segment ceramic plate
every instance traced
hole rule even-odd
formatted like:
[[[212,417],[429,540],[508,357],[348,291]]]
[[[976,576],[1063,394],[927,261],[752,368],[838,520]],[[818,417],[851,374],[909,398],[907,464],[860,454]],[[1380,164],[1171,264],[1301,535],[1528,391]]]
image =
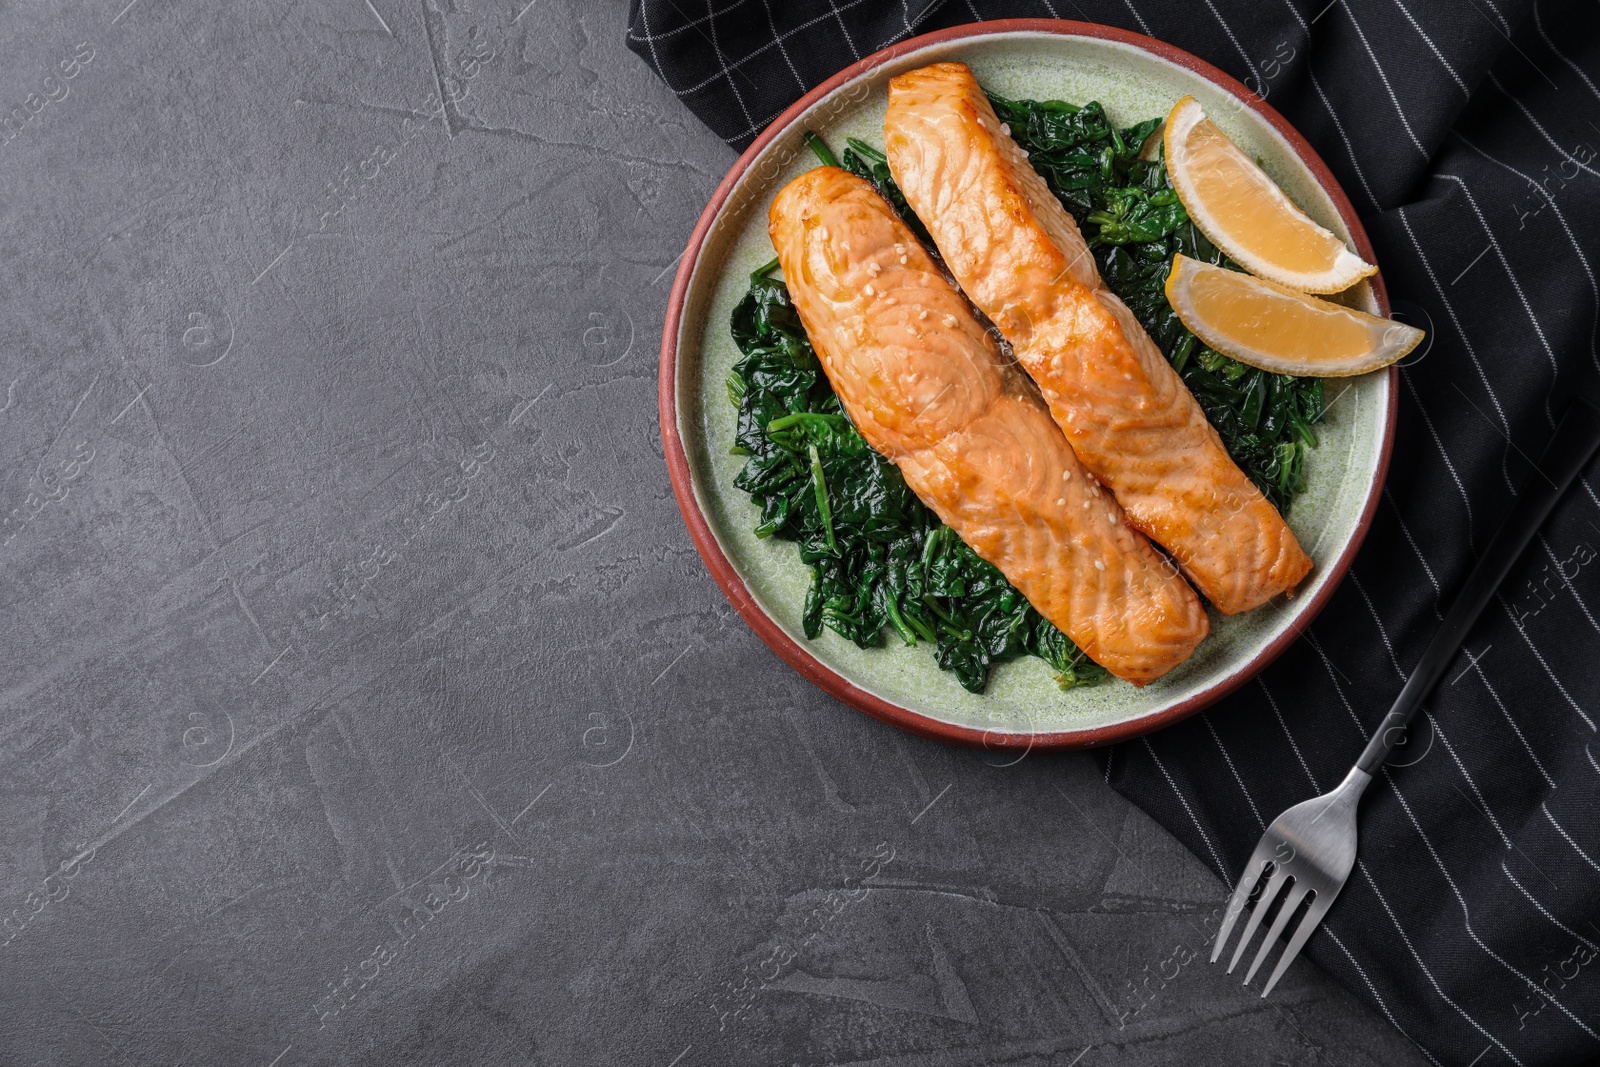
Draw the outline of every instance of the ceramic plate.
[[[1022,20],[963,27],[915,38],[869,57],[815,89],[775,121],[739,160],[707,206],[683,257],[669,305],[660,370],[661,423],[666,456],[677,499],[706,566],[745,620],[785,660],[825,691],[869,714],[925,736],[992,747],[1085,747],[1137,736],[1195,712],[1250,679],[1309,625],[1349,566],[1371,520],[1388,462],[1395,414],[1395,370],[1327,383],[1330,409],[1306,464],[1307,490],[1293,505],[1288,522],[1317,565],[1297,596],[1233,618],[1212,614],[1212,633],[1189,661],[1144,689],[1120,681],[1062,692],[1043,661],[1025,657],[997,667],[981,696],[964,691],[953,674],[937,669],[929,647],[862,649],[826,630],[817,641],[804,638],[801,617],[810,575],[791,542],[756,539],[757,507],[732,483],[744,460],[730,452],[736,417],[723,383],[739,355],[728,330],[730,312],[746,290],[749,273],[774,255],[766,230],[767,207],[786,182],[816,163],[801,141],[808,129],[840,148],[849,135],[880,145],[890,77],[943,59],[966,62],[988,90],[1010,98],[1100,100],[1118,127],[1164,114],[1187,93],[1311,215],[1344,237],[1370,262],[1373,254],[1351,205],[1320,158],[1278,113],[1232,78],[1185,52],[1146,37],[1097,25],[1049,20]],[[1339,299],[1378,315],[1389,313],[1381,282],[1377,276]]]

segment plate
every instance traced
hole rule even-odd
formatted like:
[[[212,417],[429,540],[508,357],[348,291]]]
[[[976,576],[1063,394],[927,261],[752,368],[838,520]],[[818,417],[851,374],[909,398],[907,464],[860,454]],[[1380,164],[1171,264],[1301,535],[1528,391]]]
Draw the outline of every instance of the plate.
[[[1289,524],[1317,566],[1297,596],[1233,618],[1212,614],[1212,634],[1186,663],[1142,690],[1120,680],[1062,692],[1042,660],[1020,658],[995,668],[984,694],[970,694],[936,664],[927,647],[863,649],[829,631],[806,640],[800,624],[810,573],[791,542],[757,539],[758,509],[733,483],[744,458],[730,454],[736,416],[723,384],[739,355],[728,330],[730,312],[747,287],[749,272],[774,256],[766,228],[767,209],[780,188],[816,162],[801,140],[812,129],[836,147],[853,135],[880,146],[890,77],[944,59],[966,62],[988,90],[1010,98],[1100,100],[1118,127],[1164,114],[1185,94],[1196,96],[1211,117],[1315,219],[1338,233],[1371,263],[1373,251],[1349,201],[1315,151],[1276,111],[1234,79],[1186,52],[1148,37],[1094,24],[1052,20],[1010,20],[955,28],[914,38],[868,57],[814,89],[781,116],[743,154],[710,201],[683,255],[669,304],[660,365],[660,417],[665,456],[678,504],[709,571],[746,622],[789,664],[828,693],[870,715],[926,737],[993,748],[1088,747],[1139,736],[1196,712],[1249,680],[1309,627],[1350,565],[1372,519],[1387,468],[1396,414],[1396,368],[1327,384],[1329,410],[1306,464],[1307,488],[1290,509]],[[1375,315],[1389,314],[1380,275],[1338,298]]]

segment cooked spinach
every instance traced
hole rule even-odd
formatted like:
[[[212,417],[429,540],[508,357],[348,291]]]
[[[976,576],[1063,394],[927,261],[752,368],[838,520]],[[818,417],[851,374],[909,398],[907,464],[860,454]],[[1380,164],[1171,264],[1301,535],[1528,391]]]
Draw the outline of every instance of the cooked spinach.
[[[1326,410],[1321,379],[1298,379],[1251,368],[1209,348],[1182,324],[1167,301],[1163,287],[1175,253],[1237,269],[1193,225],[1172,187],[1163,158],[1141,159],[1141,151],[1161,120],[1152,119],[1120,131],[1109,120],[1099,102],[1077,106],[1058,101],[1014,101],[991,96],[996,112],[1055,194],[1076,219],[1096,258],[1105,284],[1127,304],[1190,388],[1235,461],[1283,513],[1303,490],[1305,453],[1317,443],[1313,428]]]
[[[750,457],[735,481],[762,509],[757,535],[792,540],[813,572],[802,623],[809,639],[828,628],[862,647],[881,646],[889,629],[908,645],[931,642],[940,668],[954,671],[964,688],[980,693],[994,664],[1023,655],[1037,655],[1052,666],[1063,689],[1099,682],[1108,676],[914,496],[897,469],[873,450],[850,422],[823,373],[782,281],[773,277],[776,259],[751,274],[749,290],[732,314],[731,331],[743,357],[728,378],[728,393],[739,412],[733,452]],[[1233,457],[1281,510],[1303,489],[1303,452],[1316,444],[1311,427],[1323,414],[1321,382],[1266,373],[1242,365],[1202,344],[1172,313],[1162,288],[1175,251],[1232,267],[1189,221],[1160,161],[1138,158],[1159,119],[1118,130],[1098,105],[992,99],[999,115],[1085,233],[1108,286],[1127,303],[1192,390]],[[805,140],[825,165],[839,165],[872,183],[936,258],[932,241],[893,180],[884,153],[853,137],[840,160],[812,133]]]

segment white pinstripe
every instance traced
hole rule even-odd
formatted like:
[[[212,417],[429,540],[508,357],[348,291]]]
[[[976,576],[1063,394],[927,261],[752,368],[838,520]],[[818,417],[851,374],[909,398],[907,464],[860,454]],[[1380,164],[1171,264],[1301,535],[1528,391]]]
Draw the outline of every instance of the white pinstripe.
[[[1456,312],[1412,228],[1404,208],[1397,208],[1396,211],[1419,259],[1467,352],[1470,360],[1493,405],[1501,424],[1502,433],[1509,438],[1509,422],[1472,343]],[[1515,488],[1502,456],[1502,473],[1508,488]],[[1413,386],[1413,397],[1421,408],[1422,403]],[[1432,433],[1432,423],[1429,419],[1429,428]],[[1460,479],[1456,477],[1457,485],[1461,485]],[[1441,453],[1444,446],[1440,443]],[[1466,491],[1462,488],[1463,498]]]
[[[902,7],[903,35],[909,35],[914,31],[914,24],[909,12],[909,0],[902,0]],[[938,7],[937,2],[929,7]],[[896,41],[902,35],[896,35]],[[925,10],[923,14],[925,16],[928,10]]]
[[[1458,86],[1466,97],[1470,97],[1470,91],[1463,80],[1447,60],[1435,43],[1423,29],[1401,0],[1395,0],[1396,5],[1427,46],[1444,69]]]
[[[1331,920],[1324,920],[1320,928],[1344,954],[1394,1028],[1414,1044],[1421,1053],[1436,1067],[1442,1067],[1432,1053],[1409,1035],[1396,1019],[1364,970],[1354,956],[1334,932]]]
[[[1570,155],[1549,134],[1525,105],[1502,85],[1494,72],[1490,69],[1487,73],[1488,80],[1503,94],[1512,101],[1542,138],[1563,157],[1577,164],[1579,168],[1600,179],[1600,173]]]
[[[1263,678],[1258,675],[1257,682],[1266,697],[1286,736],[1296,758],[1313,787],[1318,793],[1322,792],[1321,787],[1312,773],[1283,717],[1275,699],[1267,687]]]
[[[717,24],[711,0],[707,0],[710,40],[718,60],[721,65],[729,86],[747,121],[754,125],[754,120],[742,95],[737,88],[737,84],[732,75],[733,68],[729,66],[727,58],[722,51],[717,34]]]
[[[1444,733],[1436,717],[1428,711],[1425,716],[1441,742],[1476,797],[1481,810],[1486,816],[1505,847],[1509,849],[1513,847],[1511,840],[1504,830],[1478,787]]]
[[[1250,807],[1259,825],[1264,829],[1266,825],[1250,793],[1210,719],[1209,714],[1202,714],[1201,717],[1222,755],[1224,760]]]
[[[1337,680],[1337,675],[1330,659],[1315,636],[1312,628],[1308,628],[1304,634],[1308,642],[1318,654],[1322,661],[1337,694],[1343,706],[1354,722],[1362,740],[1366,741],[1366,729],[1359,716],[1354,711]]]
[[[1243,48],[1231,27],[1226,21],[1211,0],[1204,0],[1205,5],[1224,30],[1226,35],[1235,49],[1244,61],[1252,76],[1256,78],[1258,86],[1262,85],[1259,72],[1248,54]]]
[[[1600,371],[1600,355],[1597,351],[1597,334],[1600,330],[1600,285],[1582,246],[1573,233],[1554,196],[1527,175],[1490,155],[1456,131],[1456,136],[1471,149],[1488,160],[1518,176],[1543,195],[1576,253],[1588,280],[1594,302],[1591,317],[1591,359]],[[1594,499],[1593,490],[1589,495]],[[1600,499],[1595,502],[1600,507]]]
[[[885,47],[913,33],[914,29],[914,24],[909,11],[909,0],[901,0],[903,29],[886,43]],[[939,6],[937,2],[929,8]],[[923,16],[927,13],[925,9]]]
[[[1511,882],[1522,894],[1543,916],[1564,933],[1587,946],[1592,950],[1600,946],[1574,931],[1561,922],[1524,887],[1511,873],[1503,860],[1501,866],[1503,872]]]
[[[1538,771],[1552,790],[1556,789],[1556,784],[1534,751],[1531,745],[1521,730],[1515,718],[1511,715],[1483,670],[1480,662],[1474,661],[1473,666],[1476,673]]]
[[[1547,675],[1567,702],[1593,732],[1597,730],[1595,724],[1588,714],[1580,707],[1554,673],[1517,619],[1514,613],[1503,597],[1497,594],[1496,598],[1509,619]]]
[[[777,29],[771,6],[770,0],[762,0],[771,32],[788,69],[795,80],[802,94],[804,94],[808,88],[793,62],[783,42],[783,37]]]
[[[1597,774],[1600,775],[1600,760],[1597,759],[1591,747],[1586,744],[1585,751],[1588,761]]]
[[[641,3],[640,8],[641,18],[645,27],[645,41],[649,46],[654,66],[657,71],[662,71],[663,82],[668,88],[672,89],[671,83],[667,81],[655,44],[656,37],[651,33],[649,22],[649,5]],[[744,0],[738,0],[740,4]]]
[[[1148,36],[1155,36],[1148,24],[1136,8],[1131,0],[1124,0],[1124,2],[1143,31]]]
[[[1233,884],[1226,874],[1227,868],[1220,859],[1208,835],[1196,816],[1187,799],[1183,794],[1151,745],[1147,737],[1141,739],[1149,754],[1195,826],[1213,859],[1218,870],[1222,872],[1222,876],[1226,886],[1231,892]]]
[[[1582,612],[1593,628],[1600,632],[1600,627],[1587,604],[1581,596],[1572,581],[1562,573],[1560,564],[1549,545],[1547,540],[1541,533],[1539,540],[1541,546],[1557,573],[1562,579],[1565,586],[1571,593],[1578,604]]]
[[[1509,33],[1511,28],[1505,17],[1495,5],[1492,0],[1482,0],[1496,16],[1505,32]]]
[[[1475,546],[1473,534],[1473,521],[1470,501],[1463,484],[1422,401],[1410,376],[1403,374],[1399,376],[1407,386],[1417,406],[1430,435],[1433,439],[1449,474],[1456,485],[1462,498],[1467,517],[1467,536],[1470,549],[1475,552]]]
[[[1600,866],[1571,836],[1559,823],[1548,809],[1547,802],[1541,802],[1541,809],[1548,820],[1561,836],[1590,867],[1600,873]]]
[[[1600,509],[1600,497],[1597,497],[1594,489],[1590,486],[1585,478],[1580,474],[1577,480],[1596,507]]]
[[[1427,578],[1435,591],[1435,599],[1434,612],[1437,617],[1442,617],[1439,607],[1439,601],[1442,596],[1442,591],[1436,578],[1406,523],[1399,507],[1395,500],[1386,484],[1382,492],[1389,503],[1406,539],[1412,548]]]
[[[1374,208],[1381,211],[1383,207],[1374,194],[1360,165],[1350,140],[1342,124],[1308,61],[1307,72],[1312,85],[1325,107],[1345,148],[1350,159],[1351,165]]]
[[[1389,80],[1358,21],[1344,0],[1338,0],[1340,6],[1350,18],[1352,24],[1380,79],[1409,138],[1425,159],[1431,158],[1430,154],[1417,137],[1408,120]]]
[[[1364,602],[1377,628],[1392,665],[1403,684],[1407,675],[1400,665],[1385,626],[1364,586],[1360,581],[1353,565],[1349,572],[1349,578]]]
[[[832,11],[834,18],[838,21],[842,34],[854,57],[858,61],[862,58],[861,54],[855,43],[841,12],[834,0],[829,0],[829,6]]]
[[[908,0],[902,0],[902,19],[904,28],[886,41],[880,47],[886,47],[914,34],[917,27],[941,7],[945,0],[936,0],[921,11],[915,19],[911,17],[909,11]]]
[[[1391,774],[1386,769],[1385,776],[1406,814],[1450,888],[1462,912],[1463,926],[1469,937],[1483,952],[1557,1008],[1585,1033],[1599,1042],[1600,1038],[1589,1026],[1570,1011],[1564,1004],[1493,951],[1477,934],[1472,925],[1466,901],[1419,822]]]
[[[1540,15],[1537,0],[1531,6],[1536,30],[1551,52],[1566,65],[1574,71],[1596,97],[1600,99],[1600,90],[1581,67],[1562,53],[1556,46],[1544,29]]]
[[[726,142],[735,142],[758,132],[763,129],[786,110],[787,104],[772,112],[764,118],[753,123],[744,130],[736,134],[722,138]]]
[[[1509,422],[1473,344],[1432,267],[1431,262],[1424,253],[1403,208],[1397,208],[1396,213],[1402,223],[1423,267],[1438,295],[1500,420],[1500,431],[1509,443]],[[1468,513],[1468,547],[1475,552],[1471,507],[1464,485],[1453,464],[1410,376],[1402,375],[1432,437],[1462,497]],[[1502,477],[1508,489],[1515,491],[1515,485],[1507,467],[1507,450],[1502,450],[1500,460]]]
[[[1475,198],[1465,180],[1456,175],[1438,172],[1435,177],[1455,182],[1462,190],[1472,211],[1486,235],[1532,325],[1541,345],[1545,351],[1552,369],[1550,389],[1555,388],[1559,375],[1559,365],[1549,341],[1493,231],[1489,226],[1477,204]],[[1544,403],[1545,412],[1551,427],[1555,425],[1547,391]]]
[[[1492,1043],[1513,1063],[1522,1067],[1521,1061],[1497,1038],[1480,1024],[1463,1008],[1452,1000],[1443,990],[1418,953],[1362,860],[1357,859],[1357,868],[1366,879],[1411,956],[1439,997],[1466,1020],[1471,1026]]]

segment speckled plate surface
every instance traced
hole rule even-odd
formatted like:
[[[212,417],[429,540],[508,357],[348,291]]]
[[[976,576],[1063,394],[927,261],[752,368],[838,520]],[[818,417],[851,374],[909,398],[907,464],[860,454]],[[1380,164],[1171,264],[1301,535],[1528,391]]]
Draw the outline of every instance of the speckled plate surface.
[[[814,90],[776,120],[740,159],[713,197],[687,247],[669,304],[660,371],[661,420],[666,459],[680,507],[707,567],[742,616],[779,655],[817,685],[864,712],[926,736],[989,747],[1085,747],[1137,736],[1191,714],[1243,683],[1292,642],[1312,620],[1344,574],[1370,522],[1387,466],[1395,416],[1394,370],[1327,383],[1330,408],[1306,465],[1308,489],[1294,504],[1288,521],[1317,566],[1297,596],[1233,618],[1212,614],[1212,633],[1187,663],[1142,690],[1120,681],[1061,692],[1044,662],[1025,657],[995,669],[986,693],[974,696],[936,666],[928,647],[861,649],[828,631],[815,641],[804,638],[800,621],[810,576],[793,543],[755,538],[758,508],[732,483],[744,459],[729,453],[736,418],[724,382],[739,355],[728,330],[730,312],[747,287],[749,272],[774,256],[766,228],[766,210],[782,185],[816,163],[801,141],[809,128],[836,146],[852,135],[880,145],[890,77],[943,59],[967,62],[987,89],[1012,98],[1100,100],[1119,127],[1166,113],[1183,94],[1194,94],[1214,120],[1313,217],[1348,239],[1371,262],[1372,250],[1348,201],[1319,157],[1281,116],[1234,80],[1187,53],[1152,39],[1097,25],[1051,20],[1016,20],[963,27],[916,38],[869,57]],[[1338,298],[1376,314],[1388,314],[1380,276]]]

